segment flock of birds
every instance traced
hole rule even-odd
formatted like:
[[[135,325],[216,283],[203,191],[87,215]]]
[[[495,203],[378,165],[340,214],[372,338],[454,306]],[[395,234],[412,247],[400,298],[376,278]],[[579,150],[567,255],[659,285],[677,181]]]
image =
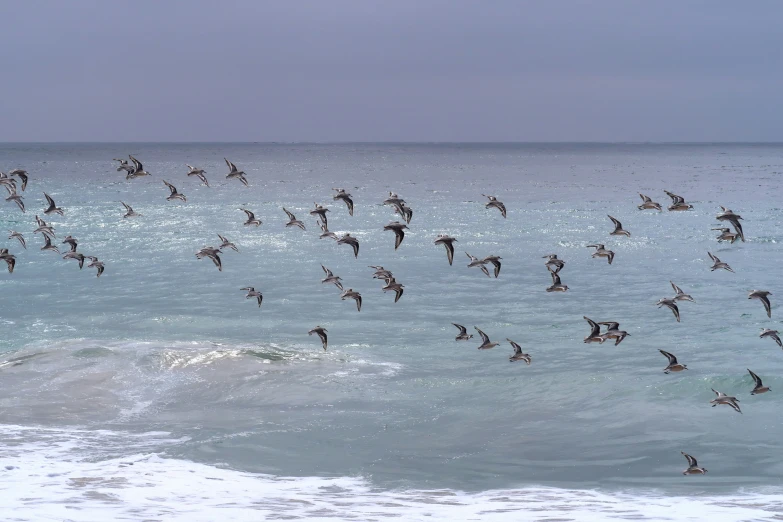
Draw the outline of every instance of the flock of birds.
[[[382,204],[391,206],[401,219],[385,225],[382,230],[395,233],[395,251],[402,243],[414,212],[397,194],[391,191]],[[584,339],[584,343],[602,343],[611,339],[617,347],[630,333],[620,329],[619,323],[610,321],[597,322],[585,316],[591,332]],[[0,171],[0,183],[9,192],[6,200],[17,205],[22,212],[26,212],[23,196],[17,190],[26,191],[29,177],[26,170],[16,169],[6,174]],[[360,241],[348,233],[339,236],[328,229],[328,208],[316,203],[309,214],[316,217],[321,239],[330,238],[340,245],[349,245],[358,259]],[[732,225],[733,229],[721,227],[711,229],[719,231],[718,242],[745,241],[740,215],[722,206],[722,211],[715,219]],[[75,259],[81,269],[88,259],[88,268],[96,268],[98,278],[104,271],[104,264],[96,257],[79,252],[77,239],[68,234],[61,243],[70,246],[62,259]],[[227,248],[239,253],[238,247],[225,236],[218,234],[221,243],[217,246],[206,246],[195,253],[197,259],[208,258],[222,272],[222,255]],[[487,277],[500,277],[502,257],[494,255],[479,258],[465,252],[469,260],[468,267],[480,269]],[[383,292],[394,292],[395,304],[404,294],[404,285],[396,281],[392,272],[379,265],[372,265],[372,278],[384,281]],[[343,287],[342,279],[325,266],[321,265],[325,277],[320,281],[324,284],[332,284],[340,290],[340,299],[354,299],[358,312],[362,307],[362,295],[354,289]],[[544,264],[552,279],[552,285],[546,288],[546,292],[565,292],[569,287],[561,282],[560,272],[567,262],[549,253]],[[658,300],[657,306],[671,309],[677,322],[681,321],[678,303],[695,300],[670,280],[675,296]],[[128,180],[150,175],[139,160],[130,155],[128,160],[118,159],[117,171],[124,171]],[[32,234],[41,234],[44,243],[41,249],[60,253],[58,247],[51,242],[56,239],[54,228],[36,214],[37,227]],[[712,389],[716,396],[710,403],[714,406],[726,405],[740,413],[739,398]],[[448,264],[453,265],[456,238],[440,233],[433,244],[445,246]],[[345,203],[349,216],[354,216],[354,203],[351,194],[340,188],[335,188],[331,199]],[[670,352],[659,350],[669,363],[663,370],[666,374],[689,369]],[[533,358],[511,339],[506,339],[515,351],[508,360],[531,364]],[[616,254],[601,243],[586,245],[594,250],[592,258],[606,258],[611,265]],[[668,211],[686,211],[694,208],[682,197],[665,190],[672,201]],[[227,179],[235,179],[248,187],[247,174],[226,158],[228,168]],[[771,319],[770,291],[753,289],[747,298],[760,300]],[[44,193],[46,204],[43,215],[63,215],[64,210],[57,205],[50,195]],[[707,473],[690,454],[682,452],[689,464],[683,475]],[[187,198],[172,183],[162,180],[170,192],[165,200],[186,202]],[[504,219],[507,215],[506,206],[494,196],[484,195],[488,199],[485,208],[498,210]],[[482,341],[479,351],[500,346],[478,327],[474,327]],[[747,369],[755,384],[751,396],[770,391],[757,374]],[[3,247],[0,251],[0,259],[6,262],[9,273],[13,273],[17,258]],[[284,207],[288,220],[284,226],[306,230],[306,224]],[[246,294],[246,299],[255,299],[259,308],[263,304],[263,294],[252,286],[241,288]],[[187,177],[197,177],[205,186],[210,187],[204,169],[188,166]],[[712,264],[710,271],[723,270],[734,272],[733,268],[708,251]],[[643,203],[637,209],[662,211],[662,206],[646,195],[640,194]],[[614,228],[608,235],[631,237],[619,220],[609,215]],[[319,325],[307,333],[318,336],[325,351],[328,345],[328,331]],[[246,215],[244,226],[261,226],[261,222],[250,209],[240,208]],[[452,323],[458,330],[455,341],[469,341],[473,337],[462,324]],[[783,343],[777,330],[764,329],[759,337],[772,339],[783,349]],[[125,210],[123,219],[142,217],[129,204],[120,201]],[[28,248],[24,234],[11,230],[8,239],[16,239],[23,249]]]

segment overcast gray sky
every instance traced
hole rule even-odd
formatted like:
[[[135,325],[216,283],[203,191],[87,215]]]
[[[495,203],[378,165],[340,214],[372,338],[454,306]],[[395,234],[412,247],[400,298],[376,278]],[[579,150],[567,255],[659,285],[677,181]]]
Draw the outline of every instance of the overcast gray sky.
[[[783,1],[691,1],[435,1],[420,0],[208,1],[95,0],[47,1],[26,0],[0,2],[0,141],[783,141]]]

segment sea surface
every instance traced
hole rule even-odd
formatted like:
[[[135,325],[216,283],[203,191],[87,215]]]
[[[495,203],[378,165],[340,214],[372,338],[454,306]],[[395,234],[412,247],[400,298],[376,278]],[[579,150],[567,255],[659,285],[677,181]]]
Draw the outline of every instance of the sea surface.
[[[783,236],[783,144],[125,144],[0,144],[0,170],[28,169],[25,213],[0,200],[0,229],[23,232],[29,249],[0,235],[0,245],[18,257],[13,275],[0,269],[0,519],[5,521],[412,520],[564,521],[639,520],[771,521],[783,519],[783,353],[771,339],[759,339],[761,328],[781,328]],[[45,217],[61,241],[68,233],[79,239],[79,251],[103,260],[104,275],[41,248],[34,217],[45,209],[44,190],[66,213]],[[383,225],[399,218],[383,203],[390,190],[399,194],[415,212],[399,250]],[[619,346],[582,343],[589,330],[583,317],[616,322],[631,334]],[[742,215],[747,242],[717,243],[716,218],[722,204]],[[358,260],[348,246],[322,238],[310,210],[315,202],[329,206],[329,229],[360,238]],[[668,207],[665,189],[680,195],[695,207],[690,212],[639,211],[639,191]],[[321,284],[323,263],[364,297],[361,312],[333,286]],[[546,293],[551,280],[541,257],[554,252],[567,263],[561,274],[567,293]],[[223,252],[223,272],[194,252],[220,242],[216,234],[227,236],[240,250]],[[456,342],[453,322],[483,329],[500,347],[478,351],[479,339]],[[497,280],[467,266],[466,251],[479,257],[499,254],[504,262]],[[671,280],[696,299],[680,304],[682,323],[654,303],[672,295]],[[397,304],[367,266],[384,265],[406,289]],[[132,153],[152,175],[128,181],[112,160]],[[710,405],[712,388],[739,397],[743,413]],[[433,239],[442,232],[458,238],[453,267]],[[746,294],[755,288],[772,291],[772,319]],[[681,450],[694,455],[709,473],[685,477]],[[666,375],[660,348],[674,353],[689,370]],[[226,178],[225,156],[247,173],[249,188]],[[532,355],[532,365],[510,361],[508,337]],[[332,197],[334,187],[346,188],[354,197],[355,216]],[[617,252],[613,264],[590,257],[596,241]],[[186,175],[186,163],[206,169],[211,188]],[[620,220],[632,237],[612,237],[608,213]],[[308,331],[318,324],[329,329],[328,351]],[[773,390],[755,397],[749,367]],[[287,227],[284,206],[307,224],[307,231]],[[737,272],[710,271],[709,250]],[[509,208],[506,220],[481,195],[495,195]],[[162,179],[174,184],[188,199],[170,202]],[[239,289],[251,285],[264,295],[261,309]],[[252,209],[264,225],[245,228],[242,208]],[[122,200],[143,216],[123,220]]]

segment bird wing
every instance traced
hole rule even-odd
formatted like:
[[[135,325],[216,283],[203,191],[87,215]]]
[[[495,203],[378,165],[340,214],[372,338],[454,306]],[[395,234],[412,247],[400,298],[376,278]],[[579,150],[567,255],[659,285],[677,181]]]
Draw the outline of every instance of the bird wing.
[[[171,195],[173,195],[177,193],[177,189],[171,184],[164,180],[163,181],[163,182],[169,189],[171,193]]]
[[[455,323],[451,323],[460,330],[460,335],[467,334],[466,327],[465,327],[462,325]]]
[[[255,219],[254,213],[248,210],[244,209],[239,209],[246,213],[248,217],[248,220],[252,220]]]
[[[665,356],[666,356],[669,361],[670,365],[673,364],[677,364],[677,358],[672,353],[659,349],[659,353],[660,352]]]
[[[482,339],[483,343],[488,343],[490,342],[488,336],[481,330],[477,327],[473,326],[480,335]]]
[[[44,193],[46,199],[49,204],[49,208],[52,208],[56,206],[54,201],[48,194]]]
[[[687,453],[681,452],[682,454],[687,460],[689,467],[697,467],[697,460],[693,457]]]
[[[284,212],[288,215],[289,219],[293,221],[294,220],[296,219],[295,215],[293,214],[284,207],[283,208]]]
[[[760,387],[762,386],[762,382],[758,375],[756,374],[752,371],[748,369],[749,374],[750,374],[754,381],[756,386]]]
[[[237,169],[235,165],[231,162],[225,158],[224,159],[225,161],[230,170],[230,174],[231,173],[237,172]]]

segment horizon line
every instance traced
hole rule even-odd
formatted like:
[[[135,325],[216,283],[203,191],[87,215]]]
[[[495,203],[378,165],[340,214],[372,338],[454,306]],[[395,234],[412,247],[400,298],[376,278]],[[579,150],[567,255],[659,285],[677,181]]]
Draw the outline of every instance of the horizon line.
[[[657,141],[211,141],[207,140],[187,141],[85,141],[0,141],[0,145],[53,144],[70,144],[74,145],[83,144],[236,144],[269,145],[565,145],[569,144],[576,145],[783,145],[783,141]]]

